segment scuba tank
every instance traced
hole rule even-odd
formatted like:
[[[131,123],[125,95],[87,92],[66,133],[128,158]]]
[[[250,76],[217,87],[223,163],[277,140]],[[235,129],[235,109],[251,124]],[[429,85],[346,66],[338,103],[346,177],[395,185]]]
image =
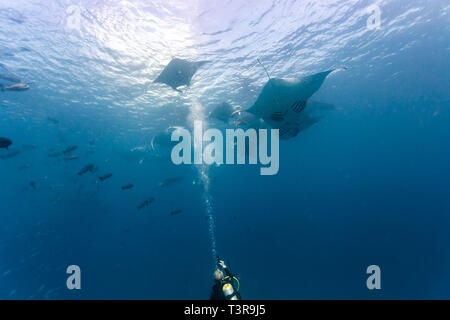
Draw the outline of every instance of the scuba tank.
[[[238,300],[237,295],[236,296],[233,286],[229,283],[227,283],[223,285],[222,290],[224,295],[227,301],[228,300]]]

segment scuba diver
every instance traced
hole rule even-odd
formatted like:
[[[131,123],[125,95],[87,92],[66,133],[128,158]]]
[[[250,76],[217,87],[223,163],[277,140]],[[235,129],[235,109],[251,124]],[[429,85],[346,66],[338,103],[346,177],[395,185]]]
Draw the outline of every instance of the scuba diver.
[[[239,282],[236,276],[231,272],[230,268],[225,265],[224,261],[217,256],[218,263],[214,272],[214,284],[212,288],[212,292],[209,300],[241,300],[241,296],[239,292]]]

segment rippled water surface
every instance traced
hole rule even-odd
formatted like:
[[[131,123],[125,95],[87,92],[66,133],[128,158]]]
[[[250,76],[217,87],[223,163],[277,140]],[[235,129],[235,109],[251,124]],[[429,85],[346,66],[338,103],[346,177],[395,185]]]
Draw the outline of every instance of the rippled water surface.
[[[214,262],[210,248],[215,248],[240,276],[242,296],[247,299],[388,298],[450,298],[449,216],[450,212],[449,92],[450,8],[447,0],[397,0],[363,1],[354,0],[142,1],[0,0],[0,75],[13,75],[31,87],[24,92],[0,91],[0,136],[13,140],[10,150],[0,150],[0,299],[74,299],[83,298],[208,299],[210,292]],[[206,115],[223,100],[244,110],[253,104],[267,81],[265,69],[272,78],[297,78],[333,68],[347,67],[331,74],[311,100],[333,106],[319,121],[294,138],[280,142],[280,170],[276,176],[260,176],[256,166],[175,166],[166,158],[149,154],[152,139],[170,126],[182,126]],[[195,73],[190,86],[179,92],[153,81],[173,58],[208,62]],[[366,287],[366,266],[379,264],[382,274],[382,290],[369,291]],[[66,268],[73,263],[82,269],[82,291],[66,289]],[[77,160],[50,156],[76,144]],[[380,9],[380,26],[371,28],[372,5]],[[85,175],[76,175],[86,164],[93,163],[99,170]],[[156,199],[144,211],[135,208],[148,197]],[[112,178],[100,183],[98,177],[111,172]],[[121,186],[134,184],[131,190],[121,190]],[[13,150],[21,153],[6,158]],[[12,84],[3,78],[0,85]],[[172,184],[168,178],[180,178]]]

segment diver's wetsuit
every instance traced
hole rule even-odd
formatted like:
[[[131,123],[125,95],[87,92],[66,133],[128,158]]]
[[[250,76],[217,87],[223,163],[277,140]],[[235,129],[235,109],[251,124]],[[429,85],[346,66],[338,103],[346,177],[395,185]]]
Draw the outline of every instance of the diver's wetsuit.
[[[222,290],[223,285],[230,282],[224,279],[220,279],[222,280],[215,280],[215,282],[212,288],[212,292],[210,298],[210,300],[227,300]],[[223,268],[226,274],[229,278],[227,278],[232,280],[233,276],[227,268]],[[241,300],[241,296],[240,293],[235,291],[235,296],[239,299],[237,300]]]
[[[220,279],[219,281],[215,281],[215,282],[212,288],[212,292],[210,298],[210,300],[226,300],[222,290],[222,282]]]

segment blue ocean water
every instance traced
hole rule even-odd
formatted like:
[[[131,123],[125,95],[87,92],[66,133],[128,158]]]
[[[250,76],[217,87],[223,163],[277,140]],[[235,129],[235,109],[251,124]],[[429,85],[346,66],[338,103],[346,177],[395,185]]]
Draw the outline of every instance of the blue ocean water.
[[[204,0],[174,1],[0,0],[0,75],[13,75],[31,86],[27,92],[0,91],[0,136],[14,141],[8,150],[0,149],[0,299],[209,299],[215,260],[213,246],[239,276],[243,299],[450,299],[450,191],[449,28],[450,7],[447,0],[414,0],[234,1]],[[277,175],[261,176],[256,165],[176,166],[166,157],[150,153],[151,140],[170,126],[182,126],[204,116],[223,100],[245,109],[253,104],[268,78],[258,59],[273,78],[297,78],[336,67],[348,68],[331,74],[311,99],[334,106],[322,119],[290,140],[280,140],[280,167]],[[178,93],[167,86],[151,83],[174,57],[195,61],[211,61],[196,72],[189,87]],[[82,290],[66,289],[66,267],[78,264],[82,275]],[[378,265],[381,270],[381,290],[367,290],[367,266]],[[373,29],[371,19],[373,4],[380,10],[380,24]],[[55,154],[73,145],[79,146],[73,153],[77,159]],[[92,162],[99,171],[78,175],[81,169]],[[155,201],[140,211],[136,207],[151,196]],[[166,178],[180,178],[174,184],[160,186]],[[98,177],[111,172],[112,178],[101,182]],[[3,77],[0,82],[4,87],[12,83]],[[134,184],[133,189],[121,190],[125,184]]]

